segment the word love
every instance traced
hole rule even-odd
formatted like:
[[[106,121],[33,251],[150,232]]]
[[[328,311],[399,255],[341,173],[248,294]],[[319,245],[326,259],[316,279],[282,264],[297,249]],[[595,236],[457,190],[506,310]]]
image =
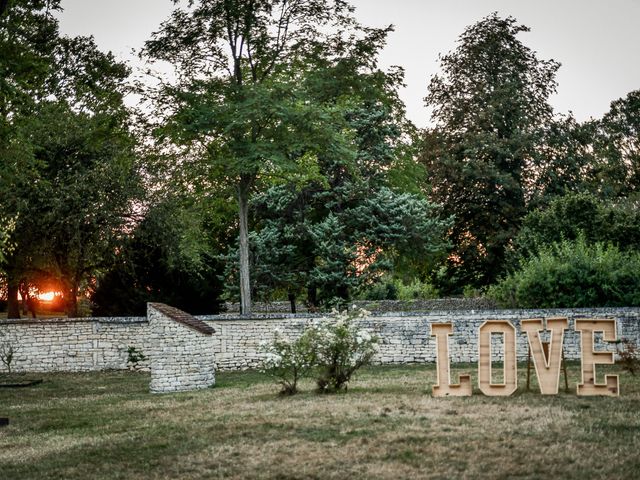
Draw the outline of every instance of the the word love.
[[[488,396],[509,396],[517,390],[517,381],[516,329],[508,320],[488,320],[479,327],[478,336],[479,355],[478,360],[478,386],[482,393]],[[577,394],[585,396],[601,395],[606,396],[619,396],[619,379],[617,375],[605,375],[604,382],[598,383],[596,377],[596,365],[614,364],[613,352],[594,351],[595,333],[602,333],[604,342],[614,342],[616,338],[616,319],[575,319],[575,330],[580,332],[581,346],[581,381],[577,386]],[[564,333],[568,326],[568,318],[552,318],[547,320],[546,329],[550,332],[547,353],[543,347],[541,334],[545,329],[542,319],[521,320],[521,332],[526,335],[541,393],[547,395],[554,395],[558,392]],[[453,331],[451,323],[431,323],[431,335],[436,337],[437,383],[432,389],[433,396],[470,396],[472,392],[471,377],[467,374],[459,376],[458,383],[453,384],[450,377],[449,338]],[[503,352],[503,370],[500,382],[494,382],[492,374],[492,344],[491,339],[494,334],[501,334],[504,347]]]

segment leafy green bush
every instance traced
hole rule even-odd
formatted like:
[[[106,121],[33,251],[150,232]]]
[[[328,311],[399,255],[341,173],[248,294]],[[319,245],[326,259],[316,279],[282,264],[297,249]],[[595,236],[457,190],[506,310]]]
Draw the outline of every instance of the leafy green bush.
[[[430,299],[439,297],[439,291],[429,282],[423,282],[418,279],[414,279],[411,283],[405,284],[399,280],[397,280],[397,285],[398,299],[401,300],[406,301],[418,299]]]
[[[260,370],[275,379],[282,388],[280,394],[285,395],[291,395],[296,394],[298,381],[309,373],[316,363],[317,352],[316,330],[308,327],[297,340],[291,341],[278,330],[276,330],[273,342],[262,342],[260,346],[262,351],[265,355],[260,366]]]
[[[599,242],[589,246],[582,234],[575,240],[567,240],[547,246],[540,247],[539,253],[520,262],[520,268],[489,289],[488,295],[503,306],[516,308],[604,307],[609,306],[640,306],[640,253],[633,251],[622,252],[616,246]]]
[[[128,368],[132,370],[137,371],[141,369],[141,362],[147,361],[147,357],[139,350],[133,346],[129,346],[127,352],[128,356],[127,360],[127,364]]]
[[[400,278],[394,278],[379,282],[367,288],[359,298],[372,301],[381,300],[394,300],[409,301],[419,299],[426,299],[437,298],[439,294],[438,290],[430,283],[422,281],[416,278],[411,281],[411,283],[405,284]]]
[[[332,318],[316,326],[308,326],[297,340],[292,341],[277,330],[273,342],[262,341],[259,348],[265,355],[261,363],[260,370],[275,379],[282,388],[280,394],[291,395],[297,393],[297,384],[300,379],[308,375],[316,366],[318,372],[317,385],[320,392],[335,392],[345,389],[354,372],[363,366],[369,364],[377,349],[378,339],[364,330],[359,329],[353,324],[353,319],[366,317],[370,312],[355,308],[352,312],[332,310]]]
[[[546,207],[532,211],[523,220],[522,227],[514,242],[515,252],[518,256],[528,257],[536,254],[540,247],[564,240],[575,240],[582,234],[588,243],[611,242],[623,250],[638,250],[640,246],[640,205],[637,200],[630,199],[606,202],[588,193],[573,193],[555,199]]]
[[[392,281],[386,281],[377,283],[369,287],[364,293],[363,298],[366,300],[374,301],[379,300],[398,300],[398,289],[396,283]]]
[[[317,384],[319,392],[336,392],[345,389],[354,372],[363,366],[369,364],[377,350],[378,338],[369,334],[369,332],[357,328],[353,321],[365,317],[370,313],[362,309],[352,311],[332,312],[333,320],[316,327],[316,332],[314,336],[317,340],[317,361],[319,368],[319,375],[317,379]]]

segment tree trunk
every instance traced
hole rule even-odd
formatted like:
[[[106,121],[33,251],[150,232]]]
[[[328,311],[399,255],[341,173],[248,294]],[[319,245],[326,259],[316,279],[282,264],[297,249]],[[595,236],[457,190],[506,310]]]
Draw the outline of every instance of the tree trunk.
[[[239,215],[239,239],[240,275],[240,298],[241,309],[240,311],[242,315],[250,315],[252,304],[251,299],[250,276],[249,251],[248,230],[248,205],[249,187],[250,183],[247,178],[243,176],[238,187]]]
[[[11,278],[8,278],[8,286],[7,297],[8,302],[7,319],[20,319],[20,304],[18,299],[19,287],[11,282]]]
[[[21,281],[18,288],[21,297],[22,303],[21,307],[22,309],[22,314],[28,316],[29,312],[28,303],[30,299],[28,283],[25,281]]]
[[[310,312],[316,312],[317,310],[317,287],[313,286],[309,286],[307,290],[307,302],[308,308]]]
[[[79,289],[77,283],[74,282],[70,287],[66,289],[65,294],[65,306],[66,314],[68,318],[74,318],[78,317],[78,291]]]
[[[338,286],[337,291],[337,295],[341,300],[340,304],[335,307],[339,310],[349,309],[349,302],[348,304],[349,296],[349,289],[347,285],[343,284]]]
[[[288,293],[288,298],[290,303],[291,311],[292,314],[296,314],[296,298],[295,294],[291,293]]]
[[[7,9],[8,5],[8,0],[0,0],[0,16],[2,16]]]
[[[340,298],[346,302],[349,298],[349,290],[347,285],[343,284],[338,286],[337,290],[337,294],[339,298]]]

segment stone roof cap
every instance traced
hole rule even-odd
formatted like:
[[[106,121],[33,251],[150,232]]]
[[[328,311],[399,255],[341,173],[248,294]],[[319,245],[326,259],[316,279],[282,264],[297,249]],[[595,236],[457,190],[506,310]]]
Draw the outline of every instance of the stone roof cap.
[[[153,308],[177,322],[185,325],[201,333],[208,335],[215,333],[215,330],[204,322],[181,310],[162,303],[149,303],[148,306]]]

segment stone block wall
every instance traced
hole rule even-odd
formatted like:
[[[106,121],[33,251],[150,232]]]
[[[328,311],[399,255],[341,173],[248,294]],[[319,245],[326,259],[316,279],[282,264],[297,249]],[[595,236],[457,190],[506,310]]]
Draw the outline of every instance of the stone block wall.
[[[128,348],[133,347],[142,352],[146,351],[148,343],[148,323],[145,318],[135,317],[122,317],[116,318],[53,319],[49,320],[13,320],[0,322],[0,327],[6,336],[6,340],[13,345],[15,353],[11,368],[15,371],[30,371],[34,372],[63,371],[76,372],[128,368]],[[139,366],[143,369],[148,368],[148,362],[141,362]],[[0,371],[5,366],[0,363]]]
[[[627,338],[640,346],[640,308],[602,308],[598,309],[502,310],[445,311],[375,314],[359,322],[360,327],[379,337],[380,349],[373,361],[383,364],[423,363],[435,361],[435,337],[430,336],[430,322],[452,322],[453,334],[450,338],[450,354],[452,363],[465,363],[478,362],[478,329],[483,322],[490,319],[511,321],[517,329],[517,350],[519,362],[526,360],[528,348],[526,336],[520,333],[520,320],[533,318],[569,317],[569,327],[564,336],[564,355],[567,360],[580,360],[580,335],[574,331],[575,318],[617,318],[618,338]],[[310,315],[266,315],[259,318],[246,319],[230,316],[202,317],[219,332],[214,343],[219,370],[236,370],[256,367],[260,361],[259,341],[273,339],[275,329],[292,338],[299,336],[307,323],[319,322],[319,317]],[[497,361],[502,359],[502,341],[498,338],[493,338],[493,360]],[[615,345],[600,343],[599,348],[615,351]]]
[[[215,370],[213,337],[214,329],[203,322],[180,310],[163,304],[154,303],[148,305],[149,334],[150,340],[148,348],[151,374],[150,391],[156,393],[186,391],[207,388],[215,384]]]
[[[13,366],[14,371],[84,371],[127,368],[127,348],[132,346],[147,356],[159,355],[165,347],[167,352],[181,353],[182,368],[191,368],[201,360],[205,366],[215,360],[218,370],[236,370],[256,367],[260,362],[259,342],[272,340],[276,329],[293,338],[299,336],[307,324],[320,321],[321,316],[308,314],[263,315],[248,319],[230,315],[196,317],[216,331],[215,335],[202,335],[184,324],[179,324],[174,321],[162,325],[170,335],[160,335],[145,318],[106,318],[2,321],[0,327],[17,350]],[[380,350],[375,360],[379,363],[390,364],[431,362],[435,360],[435,340],[429,334],[429,323],[434,322],[452,322],[454,335],[450,339],[450,351],[452,362],[477,362],[477,329],[486,319],[505,319],[511,321],[517,328],[518,356],[521,361],[527,358],[526,336],[519,333],[521,319],[565,316],[569,318],[569,327],[564,336],[564,351],[566,359],[575,360],[580,358],[580,335],[573,330],[575,318],[617,318],[618,338],[627,338],[640,347],[640,308],[597,309],[497,310],[442,311],[375,314],[359,323],[361,327],[380,337]],[[501,342],[496,339],[494,360],[500,359]],[[165,340],[173,335],[178,335],[175,345],[164,345]],[[192,350],[212,352],[212,356],[200,356]],[[203,383],[214,382],[214,377],[201,379]],[[611,349],[615,347],[603,344],[596,348]]]

